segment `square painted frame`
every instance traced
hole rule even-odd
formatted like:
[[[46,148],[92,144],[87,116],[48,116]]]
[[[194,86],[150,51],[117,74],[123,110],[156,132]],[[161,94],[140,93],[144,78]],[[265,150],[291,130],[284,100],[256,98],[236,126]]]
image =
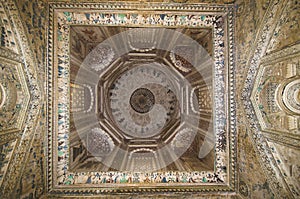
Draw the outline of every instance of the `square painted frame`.
[[[236,154],[237,150],[235,96],[234,36],[234,14],[233,5],[222,5],[190,4],[174,4],[152,3],[148,4],[117,2],[115,3],[49,3],[48,51],[47,80],[47,121],[48,125],[47,132],[47,175],[46,182],[49,194],[60,194],[79,195],[105,193],[124,193],[149,192],[153,193],[166,192],[236,192]],[[145,27],[185,27],[212,28],[213,32],[214,88],[214,120],[216,139],[216,153],[215,171],[211,175],[218,172],[222,175],[223,183],[216,179],[212,182],[188,183],[157,183],[147,184],[143,183],[135,184],[129,183],[123,184],[119,183],[105,184],[72,184],[72,174],[68,170],[68,158],[69,154],[68,143],[69,119],[70,113],[69,100],[69,71],[70,67],[69,36],[71,25],[89,25],[120,26]],[[99,14],[108,13],[114,16],[111,20],[89,21],[86,14]],[[141,20],[144,16],[149,17],[164,14],[169,14],[171,21],[162,18],[154,23],[146,20]],[[57,145],[58,141],[63,142],[64,148],[58,149]],[[130,18],[125,20],[121,16],[125,13],[129,13]],[[172,21],[179,15],[182,20]],[[224,23],[219,23],[220,18]],[[138,16],[135,20],[134,16]]]

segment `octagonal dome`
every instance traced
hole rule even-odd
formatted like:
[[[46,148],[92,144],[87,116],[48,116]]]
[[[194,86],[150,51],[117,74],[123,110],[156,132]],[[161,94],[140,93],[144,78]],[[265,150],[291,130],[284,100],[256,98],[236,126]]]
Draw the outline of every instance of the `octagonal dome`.
[[[74,49],[74,55],[71,60],[71,119],[71,142],[74,146],[74,152],[70,160],[74,163],[72,168],[86,168],[88,164],[98,164],[97,168],[104,169],[155,171],[166,167],[175,168],[180,171],[185,166],[179,166],[178,159],[185,157],[185,161],[193,167],[198,167],[196,163],[190,162],[198,162],[201,168],[199,156],[201,146],[208,141],[204,138],[212,131],[212,106],[206,106],[213,103],[206,98],[211,96],[212,76],[212,62],[209,57],[210,49],[205,50],[199,47],[199,43],[184,34],[173,30],[152,28],[143,28],[120,29],[104,27],[101,31],[110,31],[118,34],[106,36],[102,35],[97,45],[88,43],[86,47],[93,46],[83,54],[82,58],[76,54],[80,49]],[[158,33],[164,34],[168,40],[164,41],[154,37]],[[82,29],[76,27],[76,31],[72,33],[77,38],[85,36],[77,33]],[[199,58],[190,55],[190,53],[199,54]],[[196,158],[189,157],[192,153]],[[139,38],[142,33],[145,38]],[[138,164],[143,159],[143,165]]]

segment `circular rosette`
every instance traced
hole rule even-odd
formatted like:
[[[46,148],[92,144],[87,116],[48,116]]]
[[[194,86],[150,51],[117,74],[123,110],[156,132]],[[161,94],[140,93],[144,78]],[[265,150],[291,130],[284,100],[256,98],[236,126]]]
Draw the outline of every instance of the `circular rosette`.
[[[87,137],[87,141],[86,146],[87,146],[87,150],[91,153],[96,157],[100,157],[109,155],[112,151],[114,147],[114,143],[110,136],[102,129],[98,128],[94,128],[88,133]]]
[[[187,149],[186,146],[188,146],[192,143],[195,136],[194,131],[191,129],[187,128],[178,132],[175,136],[171,143],[171,147],[175,154],[179,155],[183,154],[186,150]]]
[[[296,114],[300,115],[300,79],[296,79],[290,82],[286,85],[285,86],[282,93],[283,102],[286,108],[293,113]]]
[[[108,66],[112,61],[114,59],[115,53],[113,49],[110,46],[106,45],[98,45],[88,54],[83,63],[86,67],[90,68],[98,72],[102,70]]]
[[[183,72],[190,72],[192,67],[193,67],[193,63],[194,57],[193,58],[194,53],[194,49],[192,47],[188,46],[175,46],[172,50],[169,55],[172,62],[176,68]]]
[[[114,81],[110,87],[109,94],[110,98],[109,102],[113,119],[122,132],[136,138],[145,138],[154,136],[162,132],[164,128],[166,128],[169,122],[177,116],[180,111],[179,108],[179,104],[175,93],[179,92],[173,84],[172,79],[169,78],[169,73],[165,67],[158,63],[152,63],[150,64],[146,64],[136,65],[131,69],[123,73]]]
[[[141,113],[148,113],[153,107],[155,103],[155,98],[153,94],[149,89],[145,88],[137,88],[133,93],[130,98],[130,104],[131,106],[136,112]]]

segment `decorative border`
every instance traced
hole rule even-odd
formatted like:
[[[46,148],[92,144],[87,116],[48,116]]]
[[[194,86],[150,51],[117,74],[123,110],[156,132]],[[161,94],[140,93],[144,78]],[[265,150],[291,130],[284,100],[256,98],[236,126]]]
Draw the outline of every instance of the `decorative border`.
[[[235,180],[236,176],[236,127],[235,99],[234,92],[235,92],[234,53],[234,23],[233,8],[231,5],[217,6],[212,6],[196,4],[189,5],[151,4],[118,3],[108,4],[104,3],[96,4],[71,4],[49,3],[49,10],[48,55],[47,79],[47,88],[48,104],[47,109],[48,119],[48,156],[47,175],[48,179],[47,183],[49,192],[55,194],[67,193],[71,194],[100,193],[104,192],[117,193],[133,192],[192,191],[203,191],[207,192],[212,191],[234,191],[236,188]],[[76,25],[84,25],[133,26],[154,27],[208,27],[213,28],[215,41],[215,46],[224,46],[222,47],[215,47],[214,51],[215,63],[215,80],[218,86],[214,92],[217,100],[215,102],[215,112],[220,116],[215,118],[217,137],[216,150],[220,160],[216,161],[216,170],[223,174],[222,179],[226,181],[225,183],[218,183],[218,177],[214,176],[212,183],[200,182],[202,183],[188,184],[180,183],[168,186],[168,188],[157,185],[165,186],[165,184],[126,184],[127,185],[115,184],[109,185],[101,184],[101,187],[89,184],[86,188],[81,183],[81,188],[69,185],[73,174],[68,171],[68,140],[69,118],[69,86],[69,64],[70,60],[69,53],[69,26]],[[58,141],[63,143],[66,147],[65,149],[58,149],[54,147]],[[89,18],[93,15],[101,16],[104,13],[109,14],[109,17],[104,16],[99,20]],[[218,27],[218,18],[222,18],[226,19],[221,27]],[[175,16],[181,16],[182,21],[174,21]],[[124,13],[128,13],[130,9],[129,18],[124,19]],[[60,54],[59,59],[62,64],[58,65],[58,54]],[[158,21],[153,20],[155,16],[159,16]],[[228,50],[228,54],[225,54],[225,46]],[[224,93],[229,89],[228,96]],[[229,104],[229,108],[224,106],[224,104]],[[60,73],[56,70],[59,65]],[[167,9],[170,13],[164,14]],[[214,172],[207,175],[215,175]],[[223,170],[226,165],[226,171]],[[147,15],[146,19],[143,14]],[[167,16],[162,18],[161,15]],[[61,161],[57,161],[59,157]]]
[[[5,177],[7,169],[4,169],[9,167],[9,163],[12,155],[14,151],[16,144],[16,140],[10,140],[10,141],[4,144],[4,146],[5,150],[2,149],[1,154],[2,155],[5,157],[3,158],[7,161],[3,161],[3,164],[1,165],[0,172],[0,188],[2,184],[4,179],[5,179]]]

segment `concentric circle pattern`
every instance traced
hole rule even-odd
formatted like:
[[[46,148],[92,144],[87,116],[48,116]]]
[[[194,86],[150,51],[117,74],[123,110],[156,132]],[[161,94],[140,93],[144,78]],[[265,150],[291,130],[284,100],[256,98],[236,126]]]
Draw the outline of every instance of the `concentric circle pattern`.
[[[130,99],[130,104],[131,106],[136,112],[141,113],[148,113],[152,108],[155,103],[155,98],[153,94],[149,89],[145,88],[138,88],[140,89],[135,90],[131,96]]]
[[[286,85],[283,91],[283,101],[287,109],[291,111],[296,114],[300,114],[300,93],[300,79],[297,79],[292,81]]]
[[[154,63],[150,64],[146,64],[138,65],[120,75],[111,87],[110,94],[110,103],[113,119],[119,128],[126,134],[134,137],[143,138],[150,137],[159,134],[171,119],[175,117],[174,114],[179,111],[178,103],[175,94],[176,90],[172,84],[172,80],[168,77],[164,71],[160,69],[166,67],[158,63]]]

